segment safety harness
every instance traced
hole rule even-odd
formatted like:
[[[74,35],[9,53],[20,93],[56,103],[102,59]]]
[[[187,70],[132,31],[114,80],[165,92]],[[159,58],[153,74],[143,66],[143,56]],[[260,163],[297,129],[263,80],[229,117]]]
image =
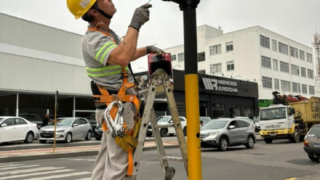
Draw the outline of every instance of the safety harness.
[[[109,128],[115,141],[124,151],[128,152],[128,170],[127,175],[132,175],[133,171],[133,149],[137,146],[138,142],[137,137],[141,123],[141,119],[139,114],[140,102],[136,95],[126,94],[128,88],[135,88],[135,84],[128,82],[128,75],[126,67],[121,66],[122,84],[117,94],[109,94],[108,90],[104,87],[99,85],[100,84],[95,84],[99,91],[101,95],[94,94],[93,96],[96,104],[103,104],[107,106],[107,108],[104,112],[104,117],[105,121],[102,123],[102,128],[105,133]],[[134,119],[134,127],[128,127],[124,120],[122,116],[123,110],[123,102],[132,102],[136,109],[136,113]],[[111,35],[100,30],[96,27],[89,27],[87,31],[98,31],[107,36]]]

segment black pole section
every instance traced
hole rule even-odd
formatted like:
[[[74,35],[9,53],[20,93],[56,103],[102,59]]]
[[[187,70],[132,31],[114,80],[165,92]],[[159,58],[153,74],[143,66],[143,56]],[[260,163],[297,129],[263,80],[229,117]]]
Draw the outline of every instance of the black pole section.
[[[197,53],[197,37],[196,16],[196,12],[195,7],[189,5],[189,6],[184,7],[183,11],[184,25],[184,39],[185,65],[185,74],[197,74],[198,70]]]

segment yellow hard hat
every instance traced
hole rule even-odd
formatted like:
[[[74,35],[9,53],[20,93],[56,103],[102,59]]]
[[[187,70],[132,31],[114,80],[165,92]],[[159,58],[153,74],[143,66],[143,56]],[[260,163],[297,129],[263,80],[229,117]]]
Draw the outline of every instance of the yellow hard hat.
[[[67,5],[70,12],[74,15],[76,19],[78,19],[84,15],[93,5],[96,1],[97,0],[67,0]]]

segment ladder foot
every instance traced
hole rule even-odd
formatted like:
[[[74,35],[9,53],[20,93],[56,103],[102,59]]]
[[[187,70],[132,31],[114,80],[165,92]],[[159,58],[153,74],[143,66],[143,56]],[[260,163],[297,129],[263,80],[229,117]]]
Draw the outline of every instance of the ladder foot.
[[[175,174],[175,169],[173,167],[169,167],[167,168],[166,169],[166,174],[164,180],[172,180],[172,179]]]

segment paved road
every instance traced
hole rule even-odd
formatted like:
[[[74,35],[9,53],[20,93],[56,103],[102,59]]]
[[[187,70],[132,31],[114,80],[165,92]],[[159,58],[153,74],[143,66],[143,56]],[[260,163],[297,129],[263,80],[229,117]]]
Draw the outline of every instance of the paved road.
[[[297,178],[297,180],[320,180],[320,163],[311,162],[303,150],[303,143],[294,144],[279,140],[272,144],[267,145],[262,141],[258,142],[253,150],[248,150],[241,146],[231,148],[226,152],[221,152],[215,149],[203,149],[202,154],[203,180],[231,180],[235,179],[240,180],[283,180],[293,178]],[[88,156],[84,157],[45,160],[29,161],[13,163],[0,164],[0,180],[4,179],[19,180],[25,179],[32,180],[32,179],[39,180],[89,180],[91,173],[95,157],[93,156]],[[144,151],[138,180],[163,180],[162,170],[158,161],[156,150]],[[187,178],[182,163],[174,162],[169,162],[176,170],[175,180],[186,180]],[[177,156],[179,153],[179,149],[167,149],[168,156]]]

